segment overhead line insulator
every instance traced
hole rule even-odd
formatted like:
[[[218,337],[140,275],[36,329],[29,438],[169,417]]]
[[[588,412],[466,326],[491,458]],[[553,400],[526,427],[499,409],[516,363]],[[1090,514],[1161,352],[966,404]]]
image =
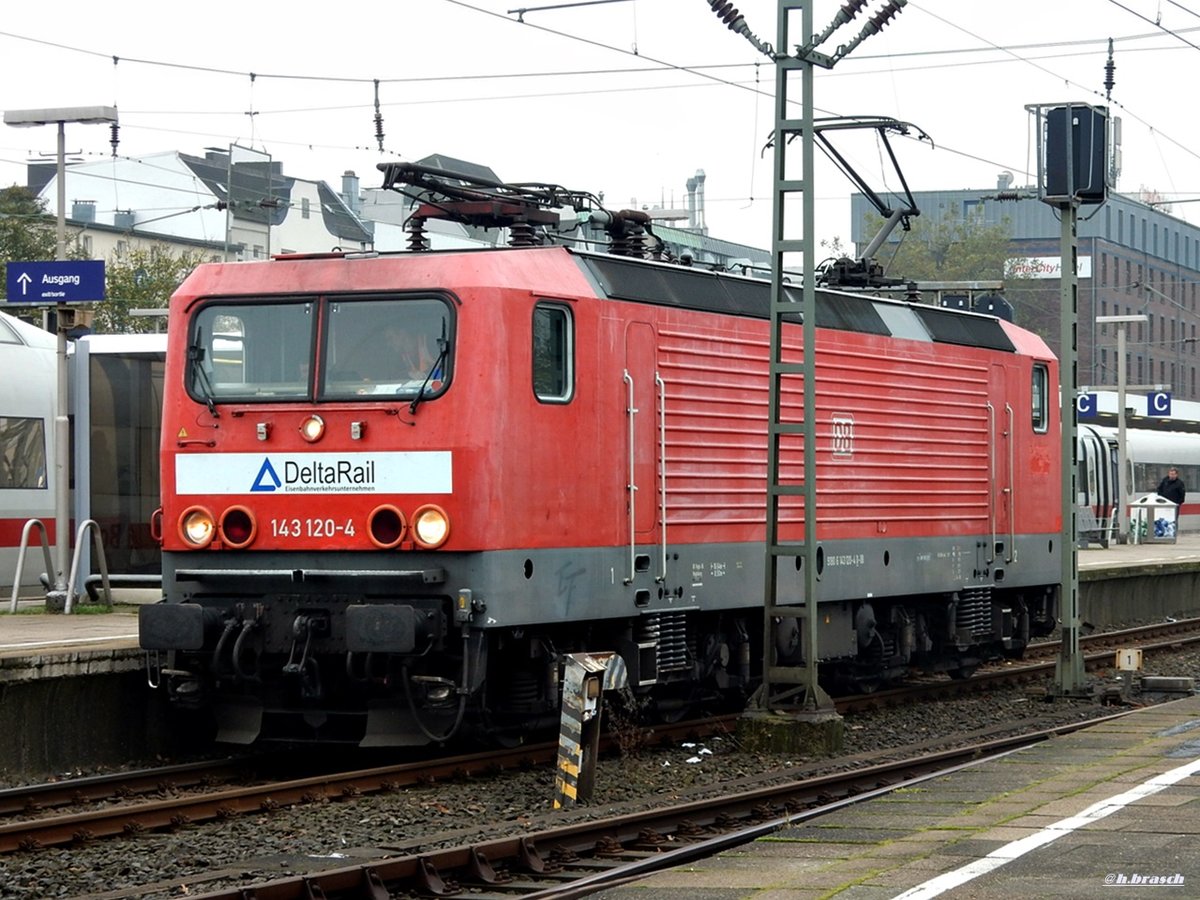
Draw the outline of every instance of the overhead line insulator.
[[[744,18],[733,4],[722,0],[709,0],[710,5],[714,12],[727,26],[731,30],[736,30],[736,25],[739,20],[744,21]]]

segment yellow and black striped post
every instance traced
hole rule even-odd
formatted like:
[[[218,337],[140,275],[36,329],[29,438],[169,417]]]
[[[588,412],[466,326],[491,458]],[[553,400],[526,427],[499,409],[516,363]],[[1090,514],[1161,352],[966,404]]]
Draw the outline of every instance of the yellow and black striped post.
[[[601,714],[601,700],[604,691],[618,689],[625,686],[627,678],[624,660],[616,652],[571,654],[567,656],[563,680],[560,733],[554,808],[561,808],[590,799],[595,783],[595,762],[598,750]]]

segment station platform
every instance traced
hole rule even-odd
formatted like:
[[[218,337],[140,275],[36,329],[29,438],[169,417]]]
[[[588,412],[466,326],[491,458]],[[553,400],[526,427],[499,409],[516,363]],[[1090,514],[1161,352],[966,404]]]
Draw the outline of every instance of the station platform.
[[[137,647],[137,610],[135,606],[115,605],[112,613],[93,613],[68,615],[21,612],[15,615],[0,615],[0,658],[26,655],[32,651],[70,650],[84,647],[101,648]]]
[[[721,855],[595,894],[608,900],[800,900],[835,897],[850,900],[924,900],[935,897],[1010,900],[1014,897],[1093,898],[1114,887],[1114,896],[1148,896],[1149,889],[1175,888],[1169,896],[1200,896],[1200,697],[1193,696],[1142,710],[905,788],[782,830]]]
[[[1111,543],[1106,549],[1094,544],[1087,549],[1078,549],[1078,566],[1081,577],[1088,573],[1100,572],[1106,569],[1125,569],[1144,566],[1176,568],[1190,566],[1200,566],[1200,533],[1187,533],[1178,536],[1173,542],[1128,543],[1124,544]]]
[[[44,598],[23,593],[18,601],[18,612],[11,613],[11,593],[0,614],[0,685],[51,678],[135,671],[144,667],[144,654],[138,647],[137,628],[139,604],[156,601],[158,592],[137,590],[114,592],[114,604],[111,612],[74,612],[69,615],[47,612]],[[82,603],[91,603],[85,595]]]

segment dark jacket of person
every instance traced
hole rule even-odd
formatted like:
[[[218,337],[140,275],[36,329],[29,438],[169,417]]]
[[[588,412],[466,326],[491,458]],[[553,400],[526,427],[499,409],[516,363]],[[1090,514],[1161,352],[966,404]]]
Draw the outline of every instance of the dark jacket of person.
[[[1181,506],[1184,501],[1186,490],[1184,482],[1178,477],[1172,478],[1168,476],[1162,479],[1157,488],[1157,493],[1162,496]]]

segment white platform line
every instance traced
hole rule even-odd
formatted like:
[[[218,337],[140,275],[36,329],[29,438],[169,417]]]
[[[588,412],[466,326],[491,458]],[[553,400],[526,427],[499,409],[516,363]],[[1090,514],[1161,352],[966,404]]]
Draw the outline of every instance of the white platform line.
[[[48,646],[79,645],[114,640],[135,639],[139,636],[135,633],[119,634],[96,636],[86,638],[66,639],[50,641],[33,641],[10,644],[0,644],[0,651],[9,650],[16,650]]]
[[[1200,771],[1200,759],[1157,776],[1127,791],[1091,805],[1076,815],[1060,820],[1029,836],[1009,843],[978,860],[929,880],[896,896],[893,900],[924,900],[938,896],[979,876],[991,872],[1020,857],[1084,826],[1104,818],[1143,798],[1159,792],[1183,779]]]

